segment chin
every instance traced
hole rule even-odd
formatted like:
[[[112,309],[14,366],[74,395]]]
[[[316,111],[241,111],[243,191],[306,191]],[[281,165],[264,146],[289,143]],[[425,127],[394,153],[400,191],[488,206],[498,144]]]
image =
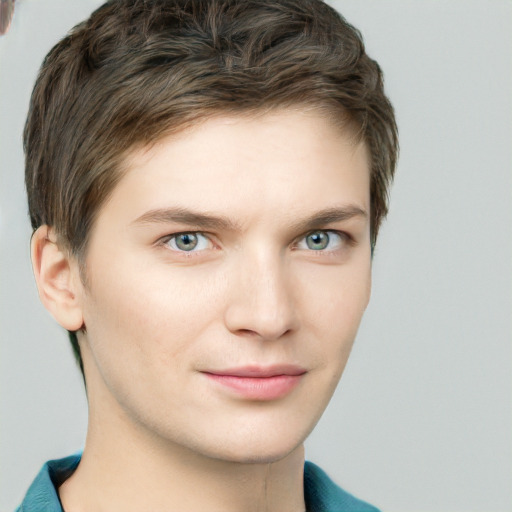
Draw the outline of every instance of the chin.
[[[287,450],[269,450],[264,452],[255,450],[245,450],[240,452],[218,453],[212,456],[213,459],[220,460],[227,462],[239,464],[268,464],[275,463],[284,459],[287,457],[302,445],[300,445]]]
[[[276,462],[284,459],[303,445],[306,435],[298,432],[293,433],[289,429],[283,428],[280,434],[260,432],[252,436],[244,436],[228,435],[227,439],[221,440],[217,439],[211,442],[209,447],[204,447],[203,453],[211,458],[224,461],[242,464],[267,464]]]

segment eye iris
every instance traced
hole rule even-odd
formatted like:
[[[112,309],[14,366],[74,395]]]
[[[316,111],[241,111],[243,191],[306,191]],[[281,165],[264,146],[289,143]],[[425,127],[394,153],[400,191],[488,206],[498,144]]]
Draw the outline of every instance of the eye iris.
[[[317,232],[311,234],[307,236],[307,245],[309,249],[320,250],[325,249],[329,242],[329,235],[324,232]]]
[[[189,251],[194,249],[197,245],[198,239],[196,235],[191,233],[187,233],[185,234],[181,234],[176,237],[176,246],[180,249],[185,251]]]

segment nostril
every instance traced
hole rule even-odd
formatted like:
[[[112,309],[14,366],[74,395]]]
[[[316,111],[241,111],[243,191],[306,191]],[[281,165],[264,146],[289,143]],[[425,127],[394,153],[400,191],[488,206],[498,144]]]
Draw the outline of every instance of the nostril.
[[[258,336],[258,335],[255,331],[248,329],[239,329],[239,334],[241,334],[251,336]]]

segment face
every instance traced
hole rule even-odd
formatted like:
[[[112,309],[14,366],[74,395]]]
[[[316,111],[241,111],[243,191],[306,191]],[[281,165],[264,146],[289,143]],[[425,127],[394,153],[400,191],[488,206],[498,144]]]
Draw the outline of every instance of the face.
[[[133,155],[126,162],[128,170],[97,217],[86,256],[87,280],[81,299],[86,334],[81,338],[90,402],[106,422],[113,418],[161,440],[213,458],[235,461],[270,461],[284,457],[303,442],[323,412],[342,374],[370,293],[369,168],[366,150],[317,114],[281,111],[256,117],[217,117]]]

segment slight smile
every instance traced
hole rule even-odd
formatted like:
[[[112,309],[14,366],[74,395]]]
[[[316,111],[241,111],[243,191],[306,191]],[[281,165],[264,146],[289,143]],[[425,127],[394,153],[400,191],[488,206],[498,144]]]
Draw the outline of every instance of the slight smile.
[[[297,366],[289,365],[281,365],[279,366],[263,367],[249,366],[230,369],[219,371],[203,371],[202,373],[212,380],[233,391],[238,395],[250,400],[263,401],[275,400],[283,397],[290,393],[299,383],[302,377],[306,374],[306,370]]]

